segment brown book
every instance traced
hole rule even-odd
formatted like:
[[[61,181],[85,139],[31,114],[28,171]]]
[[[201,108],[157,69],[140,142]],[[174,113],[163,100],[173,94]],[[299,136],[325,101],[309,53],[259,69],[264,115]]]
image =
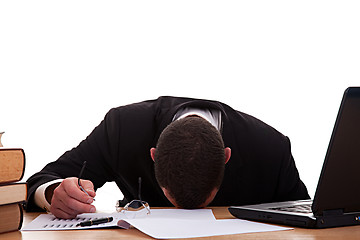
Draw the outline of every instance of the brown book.
[[[14,203],[21,203],[26,201],[27,195],[27,184],[22,182],[17,182],[19,183],[11,183],[3,185],[0,185],[0,205],[2,205]]]
[[[0,148],[0,184],[5,183],[20,181],[22,178],[24,174],[25,164],[25,154],[22,148]]]
[[[1,205],[0,208],[0,233],[8,232],[11,231],[20,230],[23,220],[23,213],[22,206],[19,204],[9,204],[7,205]]]

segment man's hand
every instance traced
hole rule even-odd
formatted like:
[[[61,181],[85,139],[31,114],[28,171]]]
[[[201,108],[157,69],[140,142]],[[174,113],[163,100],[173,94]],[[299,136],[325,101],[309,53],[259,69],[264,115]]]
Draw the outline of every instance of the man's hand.
[[[51,213],[55,215],[56,217],[65,219],[74,218],[79,214],[84,213],[92,213],[96,211],[95,206],[91,205],[96,194],[94,190],[94,187],[92,182],[88,180],[80,180],[82,187],[86,190],[90,197],[79,188],[78,183],[78,178],[74,177],[70,177],[63,180],[59,186],[54,189],[52,197],[50,208]]]

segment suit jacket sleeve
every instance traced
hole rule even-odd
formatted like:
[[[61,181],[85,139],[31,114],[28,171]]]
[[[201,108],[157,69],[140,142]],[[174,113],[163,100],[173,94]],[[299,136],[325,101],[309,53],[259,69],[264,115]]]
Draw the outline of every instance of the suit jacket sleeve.
[[[284,151],[284,156],[281,162],[279,174],[279,177],[277,190],[276,197],[275,201],[286,201],[304,199],[309,199],[310,197],[304,184],[301,180],[291,152],[290,140],[286,137],[288,147],[287,145],[286,151]]]

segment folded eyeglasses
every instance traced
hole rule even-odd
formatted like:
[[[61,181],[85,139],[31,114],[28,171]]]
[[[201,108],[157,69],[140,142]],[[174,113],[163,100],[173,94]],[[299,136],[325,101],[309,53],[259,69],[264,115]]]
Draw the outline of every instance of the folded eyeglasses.
[[[139,177],[138,181],[139,185],[138,194],[138,199],[132,201],[128,203],[123,207],[120,206],[121,200],[117,201],[115,206],[117,212],[122,213],[128,218],[134,218],[143,217],[148,215],[151,213],[149,204],[145,201],[141,200],[141,177]]]

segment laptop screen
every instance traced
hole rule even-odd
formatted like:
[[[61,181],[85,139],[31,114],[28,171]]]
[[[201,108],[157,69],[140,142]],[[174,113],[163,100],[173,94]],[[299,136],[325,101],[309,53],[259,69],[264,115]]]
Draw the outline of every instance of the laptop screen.
[[[323,215],[323,211],[332,210],[342,210],[344,213],[360,211],[360,87],[351,87],[346,90],[343,97],[329,145],[320,177],[314,199],[313,208],[314,215]]]

